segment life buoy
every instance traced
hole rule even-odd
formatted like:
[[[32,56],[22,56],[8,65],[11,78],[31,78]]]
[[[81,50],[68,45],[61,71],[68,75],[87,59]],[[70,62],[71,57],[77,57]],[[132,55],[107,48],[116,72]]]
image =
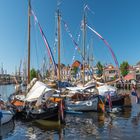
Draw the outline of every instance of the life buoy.
[[[92,106],[92,102],[91,101],[87,101],[89,102],[86,102],[87,107],[88,106]]]

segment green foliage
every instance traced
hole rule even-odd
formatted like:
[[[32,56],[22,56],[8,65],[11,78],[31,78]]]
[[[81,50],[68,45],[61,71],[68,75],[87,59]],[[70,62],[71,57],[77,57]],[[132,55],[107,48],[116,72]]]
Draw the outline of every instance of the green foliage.
[[[129,72],[129,65],[127,61],[123,61],[121,65],[120,66],[121,75],[124,76],[126,76]]]
[[[136,65],[140,65],[140,61],[138,62],[137,63]]]
[[[78,71],[78,67],[76,67],[74,66],[72,70],[72,75],[75,76],[76,76],[76,75]]]
[[[98,70],[98,76],[102,76],[103,74],[103,66],[99,60],[96,65],[96,66]]]
[[[33,67],[30,72],[30,75],[31,79],[30,77],[31,81],[33,78],[37,78],[37,72]]]
[[[50,77],[51,74],[49,70],[46,71],[46,76],[47,78]]]

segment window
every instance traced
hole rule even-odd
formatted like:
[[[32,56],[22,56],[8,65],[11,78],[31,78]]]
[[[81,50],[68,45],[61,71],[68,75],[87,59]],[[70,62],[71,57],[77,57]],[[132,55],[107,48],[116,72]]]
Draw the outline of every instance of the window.
[[[115,72],[115,70],[111,70],[110,69],[109,74],[114,74]]]

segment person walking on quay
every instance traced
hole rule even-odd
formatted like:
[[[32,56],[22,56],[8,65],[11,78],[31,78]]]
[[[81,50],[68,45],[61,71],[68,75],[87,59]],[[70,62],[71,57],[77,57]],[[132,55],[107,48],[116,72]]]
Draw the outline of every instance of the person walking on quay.
[[[131,95],[136,99],[134,99],[136,103],[139,103],[139,99],[138,95],[136,91],[136,87],[133,83],[132,86]],[[133,101],[132,100],[132,102],[133,102]]]

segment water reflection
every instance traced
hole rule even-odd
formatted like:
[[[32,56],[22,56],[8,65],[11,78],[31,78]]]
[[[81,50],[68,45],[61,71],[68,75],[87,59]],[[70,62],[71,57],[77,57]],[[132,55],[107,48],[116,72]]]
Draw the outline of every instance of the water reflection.
[[[64,132],[65,136],[64,138],[72,139],[76,137],[79,139],[85,138],[86,136],[91,137],[95,137],[99,135],[98,125],[100,125],[100,128],[102,124],[103,126],[104,120],[104,116],[105,118],[104,114],[100,115],[96,113],[83,113],[85,114],[77,115],[67,115],[66,118],[66,127],[65,125]],[[101,121],[98,121],[99,120]],[[98,123],[99,122],[101,123]]]
[[[102,139],[106,140],[111,139],[128,139],[126,140],[132,139],[139,140],[140,134],[140,104],[136,104],[134,101],[131,108],[126,108],[121,112],[115,114],[101,113],[91,112],[93,113],[73,114],[67,114],[66,117],[66,121],[65,125],[62,125],[58,122],[50,121],[52,122],[46,121],[28,122],[24,122],[20,120],[15,120],[15,124],[13,128],[7,127],[12,131],[7,131],[5,134],[1,135],[1,139],[10,140],[19,140],[23,139],[28,140],[69,140],[74,139],[72,140],[98,139]],[[14,86],[10,85],[11,86],[0,86],[0,91],[2,95],[2,97],[6,97],[5,98],[9,95],[14,92]],[[131,91],[120,91],[123,92],[128,93]],[[140,93],[140,91],[137,92]]]
[[[8,137],[13,133],[15,126],[14,120],[12,120],[7,123],[0,126],[0,140],[4,138]]]
[[[37,140],[35,139],[40,140],[44,139],[47,140],[52,140],[56,139],[63,140],[63,127],[60,123],[59,121],[43,120],[36,120],[38,121],[30,122],[26,123],[26,124],[27,129],[25,133],[25,129],[22,135],[23,136],[31,140]]]
[[[15,92],[14,85],[0,85],[0,93],[2,97],[2,99],[6,101],[8,99],[9,95]]]
[[[132,118],[132,124],[136,126],[140,125],[139,124],[140,118],[140,113],[139,111],[138,115]]]
[[[108,137],[115,138],[117,138],[116,133],[117,131],[121,134],[120,128],[123,127],[124,127],[127,120],[130,119],[131,115],[131,109],[129,108],[125,108],[123,112],[120,112],[116,114],[100,113],[85,113],[81,115],[67,115],[66,118],[66,125],[64,129],[65,134],[64,138],[73,139],[76,137],[78,139],[83,139],[87,137],[90,138],[96,138],[94,139],[100,138],[105,136],[106,138],[104,139],[108,139]],[[122,126],[120,127],[120,123]]]

